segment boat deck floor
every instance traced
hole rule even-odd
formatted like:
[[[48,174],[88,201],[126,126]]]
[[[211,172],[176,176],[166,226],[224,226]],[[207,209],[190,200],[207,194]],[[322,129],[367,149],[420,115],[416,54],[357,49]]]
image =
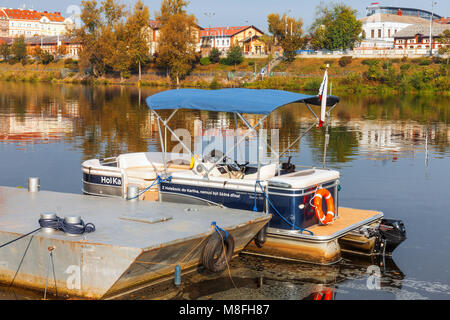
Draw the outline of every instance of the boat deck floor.
[[[331,223],[327,225],[314,225],[305,229],[313,233],[313,236],[306,232],[301,233],[295,232],[278,232],[270,228],[268,233],[293,236],[305,239],[324,241],[322,240],[331,240],[341,236],[364,225],[367,225],[380,219],[384,216],[382,212],[378,211],[339,207],[339,217]]]

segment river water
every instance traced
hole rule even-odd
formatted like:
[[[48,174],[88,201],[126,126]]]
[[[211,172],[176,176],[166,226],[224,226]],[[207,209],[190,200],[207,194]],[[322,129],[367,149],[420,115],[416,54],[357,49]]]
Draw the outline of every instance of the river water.
[[[291,154],[293,163],[300,165],[322,165],[339,170],[341,174],[340,206],[383,211],[386,217],[402,219],[407,229],[407,240],[394,251],[392,260],[345,258],[336,265],[324,267],[301,263],[286,262],[241,255],[232,261],[229,272],[214,276],[206,272],[196,272],[183,276],[183,285],[178,288],[166,283],[126,295],[121,299],[311,299],[317,291],[330,290],[333,299],[450,299],[450,254],[447,247],[450,242],[449,188],[450,174],[450,99],[446,97],[424,96],[397,96],[384,97],[374,96],[342,96],[340,104],[332,111],[329,127],[330,138],[324,160],[324,130],[314,129],[298,143],[294,144]],[[41,189],[72,193],[81,193],[81,178],[80,163],[85,159],[114,156],[124,152],[160,151],[157,129],[145,102],[144,98],[161,90],[152,88],[115,87],[18,83],[0,83],[0,186],[26,187],[28,176],[40,177]],[[287,146],[304,130],[315,121],[304,105],[292,104],[279,109],[270,116],[264,127],[279,129],[280,146]],[[171,128],[185,128],[192,132],[194,120],[202,120],[204,127],[234,127],[234,117],[221,113],[180,111],[171,122]],[[43,294],[25,290],[0,287],[0,299],[41,299]]]

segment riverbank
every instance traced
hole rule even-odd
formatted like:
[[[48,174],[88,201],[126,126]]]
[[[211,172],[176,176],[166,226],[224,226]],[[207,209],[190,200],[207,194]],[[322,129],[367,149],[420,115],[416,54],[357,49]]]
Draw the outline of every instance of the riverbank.
[[[291,63],[282,62],[267,72],[265,77],[258,76],[254,77],[255,71],[267,66],[268,59],[246,59],[239,66],[228,66],[221,64],[197,65],[186,78],[179,83],[181,87],[214,89],[232,87],[240,87],[264,89],[278,89],[294,91],[317,91],[321,83],[325,66],[329,64],[329,77],[333,93],[381,93],[385,94],[408,93],[425,93],[445,95],[450,95],[450,65],[446,64],[445,60],[424,58],[407,59],[308,59],[297,58]],[[114,74],[108,74],[102,77],[96,78],[80,74],[75,63],[67,64],[63,60],[45,65],[36,63],[26,65],[16,64],[0,63],[0,81],[47,82],[98,85],[122,85],[164,87],[173,87],[174,83],[166,74],[151,64],[144,69],[141,79],[135,74],[121,80],[119,76]]]

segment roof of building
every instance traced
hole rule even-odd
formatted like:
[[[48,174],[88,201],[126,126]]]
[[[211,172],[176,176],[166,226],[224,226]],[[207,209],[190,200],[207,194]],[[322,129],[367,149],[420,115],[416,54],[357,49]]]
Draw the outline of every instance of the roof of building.
[[[25,39],[25,43],[29,45],[38,44],[36,45],[45,44],[45,45],[52,44],[57,44],[58,40],[58,39],[63,43],[76,43],[81,42],[74,37],[68,36],[39,36],[35,36],[33,37],[26,37]]]
[[[418,34],[429,37],[430,35],[430,29],[429,24],[415,24],[407,27],[401,30],[394,34],[394,38],[408,38],[413,37]],[[432,23],[432,35],[437,37],[438,36],[443,33],[444,30],[450,30],[450,25],[436,23]]]
[[[41,12],[35,10],[17,9],[6,8],[2,8],[0,12],[4,13],[10,19],[32,20],[39,21],[43,16],[47,17],[50,21],[55,22],[63,22],[65,19],[60,12],[53,12],[55,13],[45,11]]]
[[[380,6],[378,2],[377,3],[373,3],[366,8],[368,14],[370,15],[370,11],[368,10],[379,9],[389,9],[393,11],[399,10],[399,9],[407,16],[410,12],[414,12],[417,16],[419,13],[425,13],[430,15],[432,14],[430,11],[422,9],[412,8],[407,7],[389,6]],[[433,13],[437,18],[440,18],[440,15]]]
[[[442,24],[450,24],[450,17],[445,18],[441,17],[443,18],[433,20],[434,22]]]
[[[390,14],[377,13],[372,15],[371,15],[360,19],[360,21],[364,23],[385,22],[395,22],[408,24],[412,24],[429,22],[428,20],[419,17],[413,16]]]
[[[159,21],[155,20],[149,20],[149,27],[153,29],[157,29],[161,26],[160,25]]]
[[[12,38],[8,37],[0,37],[0,44],[3,43],[11,44],[13,40]]]
[[[200,35],[201,37],[216,36],[232,36],[250,28],[254,28],[255,29],[261,33],[263,33],[262,31],[255,27],[251,25],[246,25],[248,26],[239,26],[223,27],[219,27],[205,28],[201,31]]]
[[[159,29],[161,26],[160,22],[157,20],[149,20],[149,27],[152,29]],[[197,24],[195,24],[197,28],[198,27],[201,30],[203,30],[203,28]]]
[[[244,43],[258,40],[261,36],[259,35],[253,35],[249,36],[239,41],[242,42]]]

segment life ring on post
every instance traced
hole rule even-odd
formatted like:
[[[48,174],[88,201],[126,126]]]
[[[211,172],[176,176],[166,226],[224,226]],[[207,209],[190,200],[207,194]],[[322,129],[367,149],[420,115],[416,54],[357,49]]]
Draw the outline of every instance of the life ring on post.
[[[313,200],[313,204],[315,208],[315,212],[317,217],[323,225],[327,225],[329,223],[333,220],[335,215],[334,200],[330,192],[326,189],[322,188],[323,189],[318,189],[315,194]],[[322,209],[322,199],[325,198],[327,207],[327,212],[325,215]]]

